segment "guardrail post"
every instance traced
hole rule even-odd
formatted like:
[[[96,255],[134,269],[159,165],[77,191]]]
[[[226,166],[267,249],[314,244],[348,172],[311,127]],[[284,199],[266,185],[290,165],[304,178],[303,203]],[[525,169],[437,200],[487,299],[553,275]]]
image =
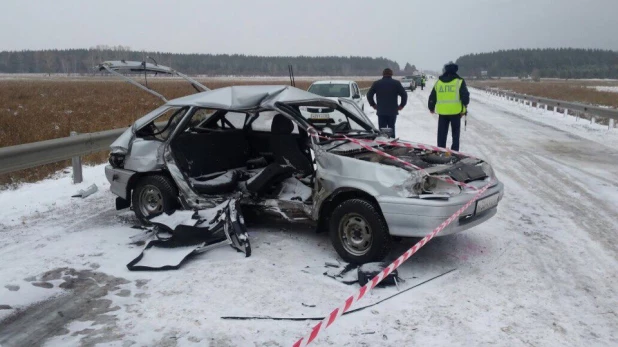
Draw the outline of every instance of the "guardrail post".
[[[591,124],[596,124],[596,119],[593,115],[591,118]]]
[[[564,117],[566,118],[568,114],[568,109],[565,108],[564,111]]]
[[[608,128],[611,129],[615,127],[615,120],[612,118],[610,118],[609,121]]]
[[[80,155],[72,158],[73,179],[73,183],[76,184],[80,183],[83,181],[82,168],[82,163]],[[78,133],[74,131],[70,131],[70,136],[76,136],[79,134]]]

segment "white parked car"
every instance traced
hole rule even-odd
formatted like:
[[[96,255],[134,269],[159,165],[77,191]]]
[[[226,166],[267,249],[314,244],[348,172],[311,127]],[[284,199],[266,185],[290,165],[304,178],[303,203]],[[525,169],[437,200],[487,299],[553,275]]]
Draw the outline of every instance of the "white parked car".
[[[405,76],[401,79],[401,83],[404,88],[404,89],[408,89],[412,91],[414,91],[415,90],[417,85],[415,80],[413,76]]]
[[[325,81],[316,81],[309,87],[308,92],[336,101],[340,98],[347,99],[353,102],[362,110],[364,110],[364,103],[357,83],[353,81],[337,80],[329,80]]]

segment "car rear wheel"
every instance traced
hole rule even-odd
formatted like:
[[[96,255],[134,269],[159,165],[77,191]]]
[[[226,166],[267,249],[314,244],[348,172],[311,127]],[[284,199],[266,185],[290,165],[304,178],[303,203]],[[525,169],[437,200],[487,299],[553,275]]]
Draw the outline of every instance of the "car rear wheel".
[[[135,215],[143,224],[149,225],[149,219],[165,212],[170,213],[176,209],[178,204],[178,193],[174,184],[170,178],[162,175],[150,175],[142,178],[138,181],[132,194],[132,204]]]
[[[345,261],[355,264],[361,264],[383,260],[385,256],[389,253],[391,245],[391,240],[386,223],[379,210],[371,203],[365,200],[359,199],[351,199],[343,202],[335,208],[330,219],[329,231],[332,244],[337,252]]]

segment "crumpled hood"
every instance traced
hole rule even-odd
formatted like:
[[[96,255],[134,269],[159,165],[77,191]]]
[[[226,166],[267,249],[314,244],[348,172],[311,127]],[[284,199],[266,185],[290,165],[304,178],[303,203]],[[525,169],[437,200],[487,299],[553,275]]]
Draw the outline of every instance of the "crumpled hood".
[[[418,171],[419,168],[428,174],[442,174],[447,175],[456,180],[464,182],[485,178],[487,175],[479,164],[485,163],[479,159],[446,153],[402,147],[394,147],[380,148],[386,155],[368,151],[358,144],[352,143],[346,143],[333,149],[331,153],[367,162],[397,167],[404,170],[412,172]],[[378,145],[374,142],[369,141],[365,143],[371,147]],[[378,138],[377,141],[389,141],[386,139]],[[412,165],[404,164],[408,163]]]

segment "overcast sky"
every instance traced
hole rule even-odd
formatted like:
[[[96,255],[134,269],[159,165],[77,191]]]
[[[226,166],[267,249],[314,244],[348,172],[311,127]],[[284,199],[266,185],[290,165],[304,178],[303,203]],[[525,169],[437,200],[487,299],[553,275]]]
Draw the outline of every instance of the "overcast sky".
[[[112,0],[97,1],[65,0],[1,0],[0,5],[0,50],[87,48],[100,44],[129,46],[133,49],[191,53],[235,53],[269,55],[344,55],[381,56],[396,60],[403,66],[407,61],[421,68],[438,69],[446,62],[468,53],[514,48],[563,47],[599,48],[618,50],[618,0],[358,0],[202,0],[150,1]]]

